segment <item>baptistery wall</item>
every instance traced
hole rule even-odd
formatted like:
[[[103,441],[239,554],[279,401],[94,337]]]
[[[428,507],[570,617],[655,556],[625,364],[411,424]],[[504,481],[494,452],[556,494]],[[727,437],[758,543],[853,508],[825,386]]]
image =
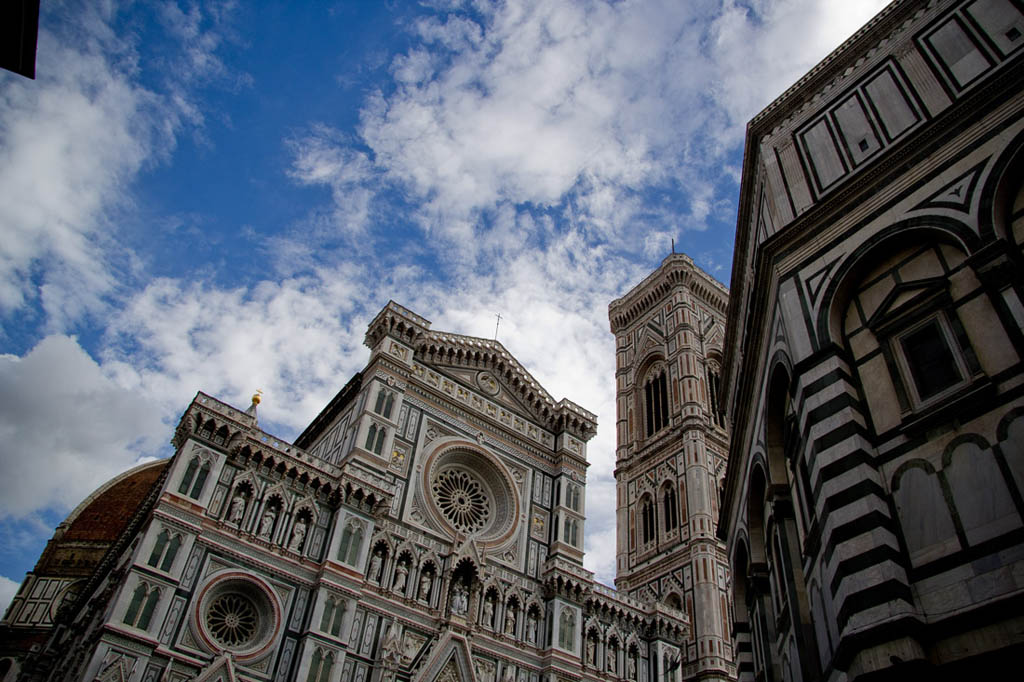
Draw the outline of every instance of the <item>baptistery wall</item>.
[[[896,1],[753,120],[748,128],[723,376],[733,429],[718,535],[728,543],[733,575],[734,642],[740,680],[999,678],[1012,668],[1023,648],[1020,574],[1024,567],[1024,500],[1021,417],[1024,406],[1024,257],[1021,234],[1024,145],[1024,8],[1016,0]]]

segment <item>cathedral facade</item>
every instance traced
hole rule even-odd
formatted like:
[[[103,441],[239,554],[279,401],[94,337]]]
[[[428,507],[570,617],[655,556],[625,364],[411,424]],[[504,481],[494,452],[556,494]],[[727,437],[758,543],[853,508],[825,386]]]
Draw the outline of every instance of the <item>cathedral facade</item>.
[[[391,301],[371,323],[365,336],[371,358],[292,444],[259,429],[256,404],[243,411],[200,392],[185,412],[174,435],[175,456],[144,466],[104,486],[67,519],[8,609],[2,628],[5,681],[167,682],[243,680],[273,682],[545,682],[559,680],[678,680],[689,634],[687,617],[676,607],[632,598],[596,583],[582,566],[587,442],[596,431],[595,416],[568,400],[555,401],[498,342],[431,330],[429,322]]]
[[[730,400],[731,446],[718,532],[730,551],[739,679],[763,681],[901,679],[1002,679],[1011,675],[1024,646],[1024,326],[1024,115],[1024,8],[1015,0],[895,1],[748,125],[722,379]]]
[[[610,327],[616,339],[616,374],[617,590],[641,602],[658,601],[685,612],[691,624],[683,673],[685,680],[726,680],[735,678],[728,609],[729,567],[724,544],[716,536],[720,484],[724,481],[728,443],[720,379],[728,291],[683,254],[671,254],[656,271],[609,307]]]

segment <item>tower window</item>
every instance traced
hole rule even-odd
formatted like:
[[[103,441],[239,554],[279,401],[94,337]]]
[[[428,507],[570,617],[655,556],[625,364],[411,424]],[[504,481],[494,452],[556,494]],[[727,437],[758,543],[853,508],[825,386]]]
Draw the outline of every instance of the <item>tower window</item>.
[[[716,369],[709,367],[706,372],[707,385],[708,389],[708,402],[711,418],[713,423],[718,426],[724,428],[725,424],[724,413],[724,408],[720,403],[720,376]]]
[[[677,500],[675,490],[671,483],[667,483],[663,488],[663,502],[664,526],[666,532],[674,530],[678,525],[678,515]]]
[[[667,381],[665,370],[663,369],[657,373],[649,376],[644,387],[644,393],[646,424],[646,433],[649,438],[668,424],[668,404]]]
[[[645,496],[641,502],[642,544],[646,545],[654,540],[656,531],[655,514],[655,506],[650,497]]]

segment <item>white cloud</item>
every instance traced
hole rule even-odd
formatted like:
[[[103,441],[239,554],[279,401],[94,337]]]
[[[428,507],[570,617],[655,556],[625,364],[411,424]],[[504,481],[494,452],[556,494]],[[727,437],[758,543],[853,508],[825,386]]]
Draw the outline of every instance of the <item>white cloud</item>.
[[[249,288],[226,289],[159,278],[133,297],[110,324],[103,366],[123,383],[147,395],[159,396],[168,417],[180,414],[198,389],[243,408],[248,407],[250,394],[260,388],[266,395],[260,409],[261,417],[298,432],[367,359],[361,340],[368,319],[363,312],[366,292],[361,283],[359,270],[351,268],[275,282],[264,280]]]
[[[109,297],[115,294],[134,264],[134,257],[118,238],[119,221],[131,204],[132,183],[145,165],[166,159],[185,123],[202,124],[201,108],[189,88],[196,83],[232,78],[244,84],[244,75],[232,75],[214,53],[223,40],[218,32],[226,8],[206,6],[206,28],[196,7],[184,14],[172,2],[162,6],[167,28],[181,54],[168,56],[177,65],[167,70],[160,90],[141,85],[140,57],[134,47],[138,37],[130,27],[117,24],[117,3],[84,3],[45,16],[39,35],[37,80],[32,81],[0,72],[0,224],[0,315],[8,316],[32,303],[42,307],[49,330],[61,330],[105,309]]]
[[[890,0],[862,0],[855,2],[843,0],[755,0],[743,4],[733,0],[723,0],[721,10],[711,26],[711,52],[719,77],[713,91],[716,100],[726,111],[734,128],[740,127],[778,96],[888,4]]]
[[[454,4],[411,25],[412,47],[392,60],[393,85],[368,98],[362,110],[361,145],[319,133],[294,148],[293,178],[331,187],[336,207],[335,224],[372,226],[373,201],[382,188],[399,188],[410,201],[410,212],[431,238],[442,241],[441,257],[455,269],[486,267],[509,241],[523,248],[544,248],[536,234],[514,243],[498,220],[508,207],[571,222],[593,244],[606,244],[626,254],[647,255],[650,242],[635,237],[639,231],[672,234],[706,227],[712,219],[729,224],[744,123],[878,10],[884,2],[851,3],[838,0],[792,0],[693,4],[658,0],[640,3],[545,3],[517,0],[466,12]],[[672,199],[665,207],[651,200],[651,191]]]
[[[56,335],[47,337],[23,357],[0,355],[0,432],[0,517],[22,518],[47,508],[69,510],[105,481],[133,465],[141,455],[158,452],[170,429],[161,423],[159,409],[144,395],[124,388],[110,378],[72,337]]]
[[[145,160],[152,142],[153,129],[141,120],[153,103],[152,94],[131,84],[119,67],[97,52],[86,52],[62,45],[55,35],[43,30],[39,38],[39,82],[17,80],[8,74],[0,95],[0,221],[5,237],[0,243],[0,312],[11,312],[42,293],[33,289],[33,274],[41,273],[44,307],[57,324],[97,307],[99,298],[113,287],[111,249],[104,247],[104,215],[122,199],[120,191]]]
[[[20,583],[14,581],[4,576],[0,576],[0,613],[5,612],[20,587]]]

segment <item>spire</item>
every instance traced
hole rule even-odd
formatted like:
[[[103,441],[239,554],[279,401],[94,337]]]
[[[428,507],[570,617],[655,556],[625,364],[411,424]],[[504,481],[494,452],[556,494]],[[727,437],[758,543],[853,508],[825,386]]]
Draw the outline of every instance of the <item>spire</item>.
[[[250,407],[244,412],[249,415],[254,419],[254,423],[258,422],[257,407],[260,404],[262,391],[258,389],[253,395],[251,399],[252,401]]]

